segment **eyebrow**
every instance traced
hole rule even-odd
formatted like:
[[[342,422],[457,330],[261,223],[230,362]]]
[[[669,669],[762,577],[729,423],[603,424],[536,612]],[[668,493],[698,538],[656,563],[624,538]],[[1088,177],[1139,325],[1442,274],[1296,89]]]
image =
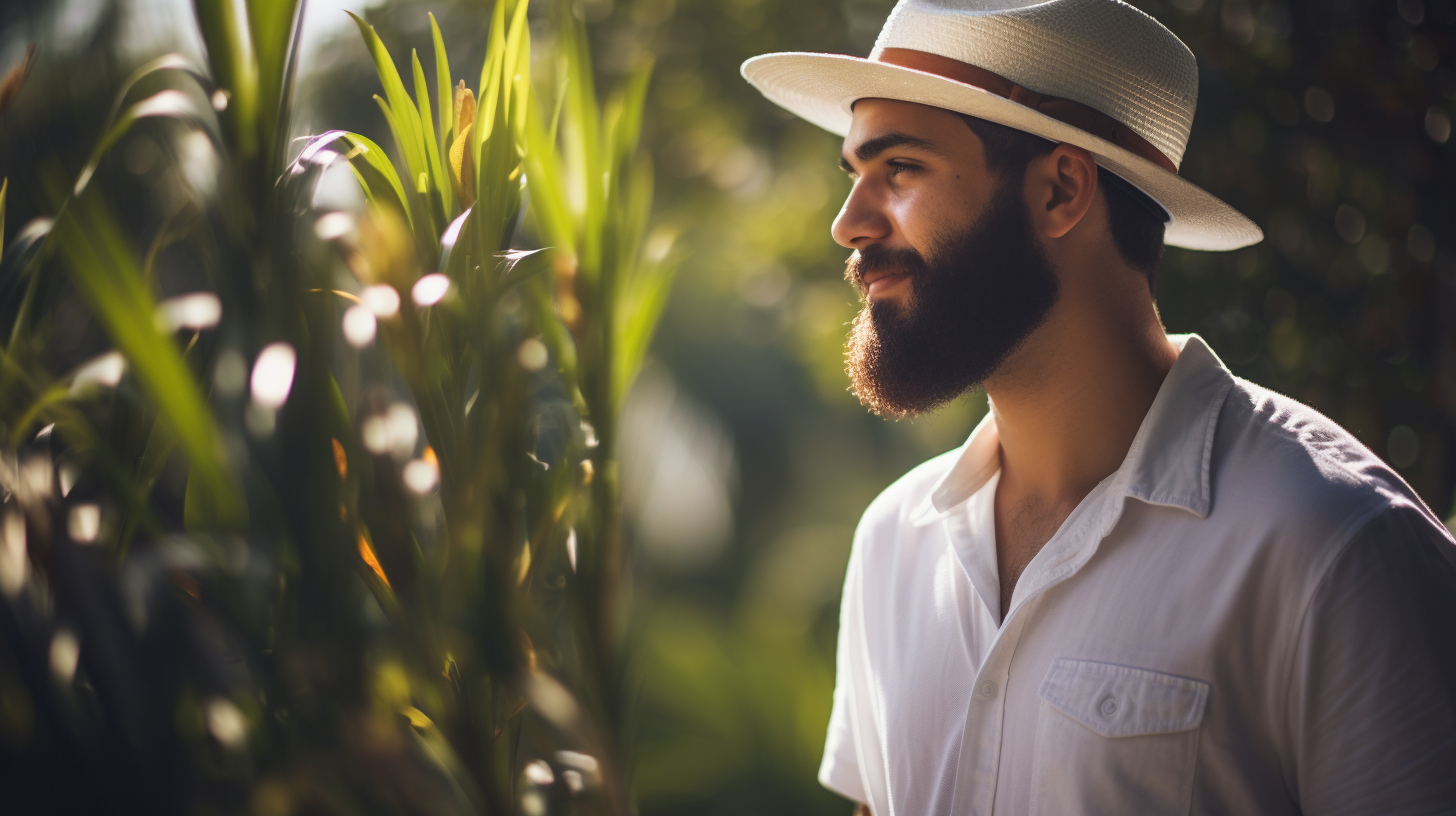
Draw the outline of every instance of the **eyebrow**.
[[[860,144],[855,151],[855,157],[861,162],[868,162],[885,151],[898,147],[909,147],[940,156],[946,156],[945,152],[929,140],[901,132],[891,132],[868,140]],[[854,172],[848,160],[841,155],[840,167],[847,172]]]

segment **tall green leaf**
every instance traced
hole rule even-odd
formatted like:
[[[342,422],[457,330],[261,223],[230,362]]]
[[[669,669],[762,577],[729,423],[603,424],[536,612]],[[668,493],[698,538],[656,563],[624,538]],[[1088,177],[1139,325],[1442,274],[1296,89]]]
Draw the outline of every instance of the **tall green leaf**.
[[[258,111],[262,148],[270,154],[279,149],[287,134],[279,132],[288,115],[285,107],[290,98],[288,90],[293,78],[287,75],[291,44],[297,46],[294,37],[302,21],[303,0],[249,0],[246,4],[258,79]],[[268,160],[275,165],[280,157],[269,155]]]
[[[563,254],[574,261],[576,244],[572,214],[566,193],[563,171],[554,140],[554,127],[549,131],[539,119],[539,104],[534,104],[526,122],[526,151],[527,177],[532,199],[532,213],[538,225],[539,231],[556,252]]]
[[[248,19],[239,7],[240,0],[194,0],[194,5],[213,75],[219,87],[228,93],[228,104],[223,113],[224,120],[230,124],[239,154],[246,159],[255,156],[259,148],[257,121],[259,101],[259,84],[258,67],[252,47]]]
[[[530,0],[517,0],[504,47],[504,60],[502,81],[504,95],[503,104],[509,108],[512,121],[518,121],[525,108],[526,101],[523,97],[530,86],[530,40],[527,25],[527,10]]]
[[[505,0],[497,0],[494,4],[487,39],[487,47],[478,92],[476,121],[472,138],[474,153],[478,159],[480,146],[490,134],[490,129],[494,122],[494,111],[499,99],[501,74],[505,43]]]
[[[405,162],[410,180],[410,189],[414,189],[420,174],[428,172],[428,162],[424,154],[422,130],[419,111],[405,88],[391,56],[372,26],[352,12],[348,12],[356,23],[374,62],[385,93],[385,99],[380,100],[380,107],[384,111]]]
[[[428,164],[431,183],[440,196],[443,206],[443,212],[439,215],[442,221],[454,210],[453,187],[444,168],[439,147],[431,110],[430,97],[423,69],[416,53],[412,51],[411,57],[413,78],[422,128],[422,141]]]
[[[429,14],[435,59],[438,103],[438,145],[441,156],[447,156],[452,143],[455,124],[453,120],[453,87],[446,49],[435,15]]]

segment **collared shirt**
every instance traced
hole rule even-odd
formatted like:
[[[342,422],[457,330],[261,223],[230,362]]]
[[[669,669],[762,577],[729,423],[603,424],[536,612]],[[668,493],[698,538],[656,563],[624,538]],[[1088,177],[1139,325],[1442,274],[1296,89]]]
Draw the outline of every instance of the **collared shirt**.
[[[1233,376],[1197,336],[1173,336],[1181,350],[1120,467],[1090,492],[1024,569],[1002,622],[993,517],[1000,454],[996,426],[988,415],[962,447],[913,469],[870,505],[856,533],[844,587],[833,709],[820,782],[882,816],[945,814],[1427,814],[1456,812],[1456,547],[1443,525],[1401,478],[1338,425],[1303,405]]]

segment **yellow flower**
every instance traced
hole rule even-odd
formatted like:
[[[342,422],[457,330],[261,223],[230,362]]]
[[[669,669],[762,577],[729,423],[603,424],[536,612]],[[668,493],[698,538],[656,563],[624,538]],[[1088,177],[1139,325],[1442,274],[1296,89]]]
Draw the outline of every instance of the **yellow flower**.
[[[472,92],[465,87],[465,83],[462,79],[456,90],[454,101],[454,117],[456,124],[456,137],[449,151],[450,172],[456,193],[465,208],[473,205],[475,198],[475,171],[473,158],[469,147],[471,134],[476,111],[476,103]]]

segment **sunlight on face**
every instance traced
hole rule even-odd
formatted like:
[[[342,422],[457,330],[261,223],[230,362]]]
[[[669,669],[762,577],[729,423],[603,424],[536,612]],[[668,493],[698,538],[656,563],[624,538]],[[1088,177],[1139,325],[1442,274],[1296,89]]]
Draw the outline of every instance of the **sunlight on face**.
[[[830,231],[839,244],[858,252],[873,246],[885,250],[913,250],[925,257],[940,236],[962,230],[978,218],[997,185],[985,165],[981,143],[958,116],[946,110],[907,102],[870,98],[855,103],[853,124],[845,139],[840,165],[850,176],[854,185]],[[871,276],[854,279],[867,299],[907,297],[907,276],[883,270]]]

